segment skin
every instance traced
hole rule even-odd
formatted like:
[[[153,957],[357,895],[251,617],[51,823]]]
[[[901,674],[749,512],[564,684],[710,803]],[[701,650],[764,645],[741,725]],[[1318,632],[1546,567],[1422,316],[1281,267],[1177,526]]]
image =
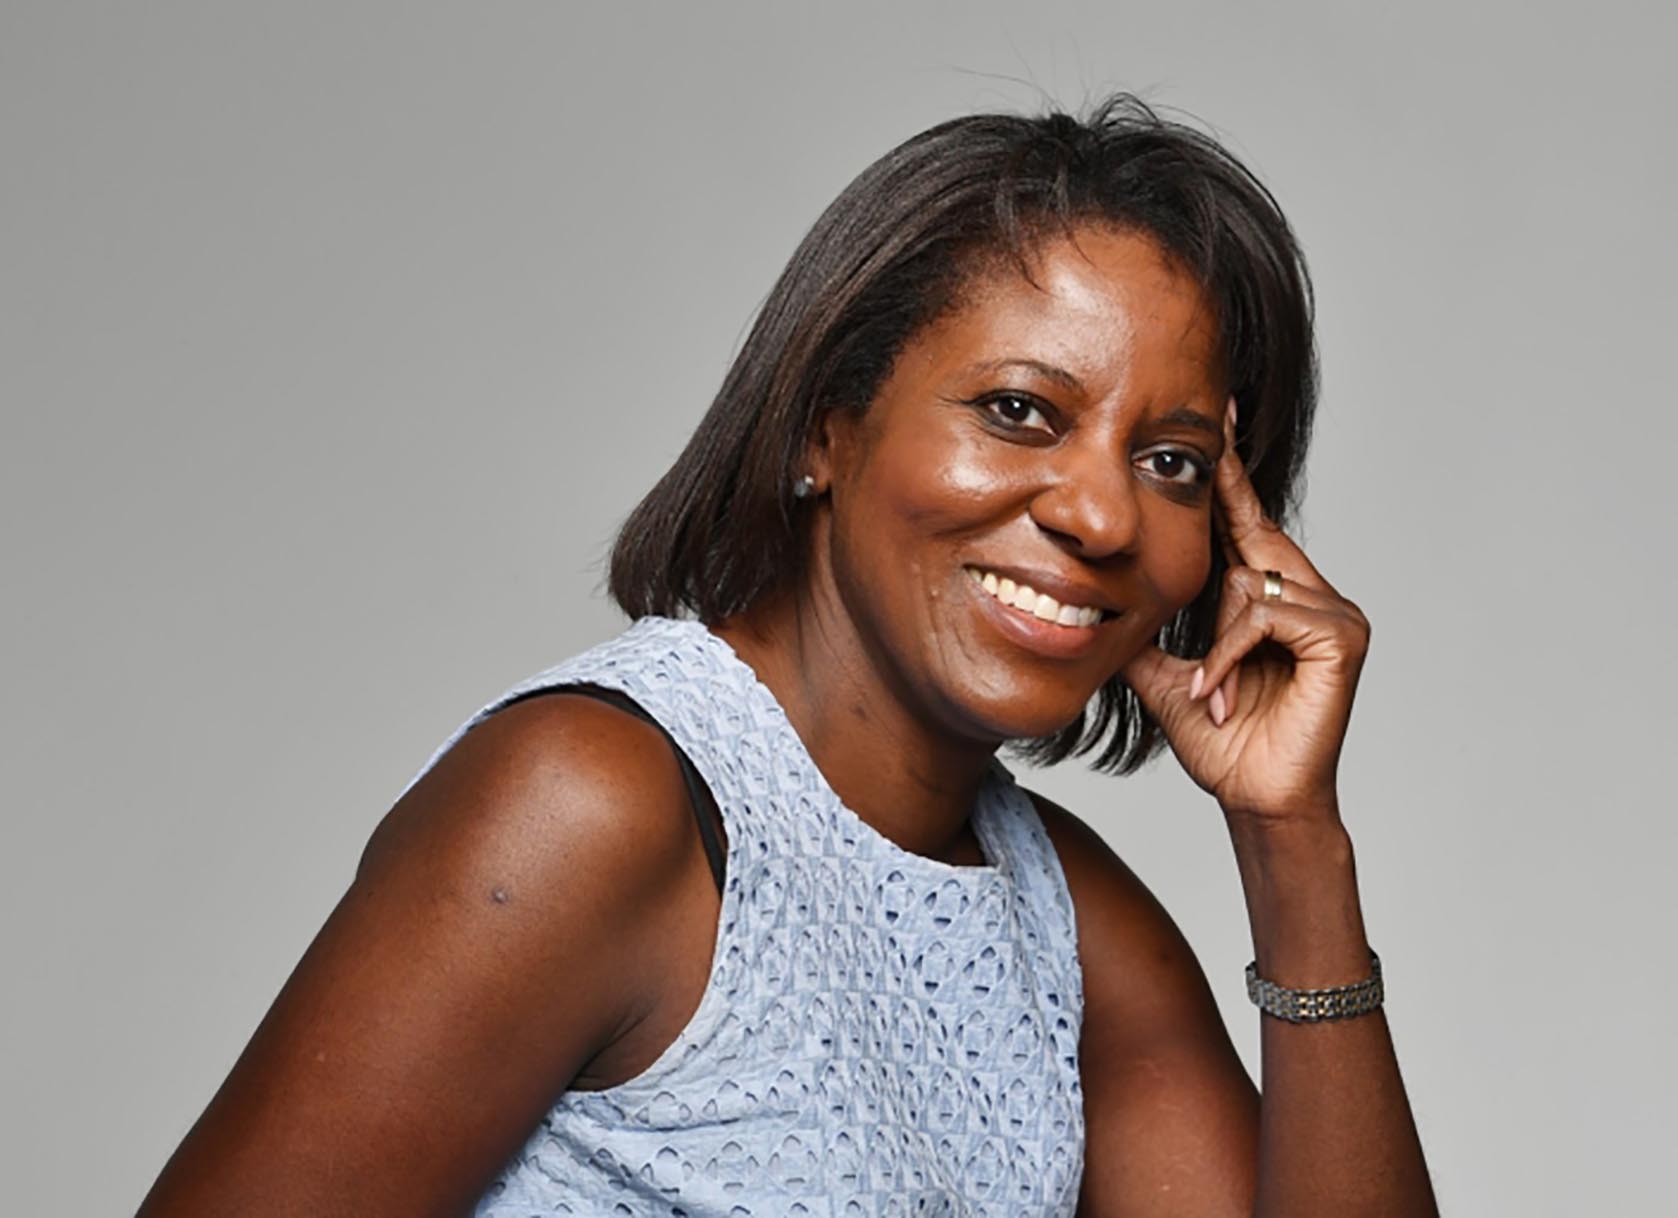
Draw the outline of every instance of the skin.
[[[1263,515],[1236,455],[1214,318],[1200,289],[1144,234],[1090,227],[1038,249],[1032,283],[1007,266],[980,275],[953,312],[911,340],[867,411],[828,414],[801,470],[812,476],[809,580],[714,628],[771,688],[833,788],[865,820],[904,848],[958,865],[983,862],[967,817],[988,762],[1002,740],[1045,734],[1072,719],[1105,680],[1120,672],[1160,721],[1184,770],[1219,802],[1236,852],[1261,975],[1295,987],[1344,983],[1367,975],[1368,951],[1334,773],[1369,635],[1368,622]],[[159,1178],[140,1215],[462,1213],[563,1089],[625,1082],[653,1062],[698,1006],[714,944],[718,898],[670,751],[652,728],[596,701],[555,694],[512,705],[465,735],[384,819],[352,884],[211,1105]],[[1088,1141],[1080,1213],[1106,1215],[1434,1214],[1436,1210],[1383,1013],[1317,1026],[1262,1018],[1262,1098],[1234,1052],[1201,968],[1169,915],[1101,838],[1065,809],[1034,795],[1076,903],[1086,1002],[1080,1057]],[[1162,655],[1152,637],[1206,582],[1214,543],[1232,557],[1216,644],[1200,664]],[[1011,570],[1109,613],[1092,628],[1049,626],[1002,606],[973,582],[969,567]],[[1264,569],[1283,573],[1282,600],[1262,598]]]
[[[865,413],[831,413],[807,464],[820,492],[811,527],[816,558],[810,585],[716,628],[775,690],[841,796],[891,838],[922,854],[945,858],[967,838],[967,816],[987,762],[1005,739],[1047,734],[1075,717],[1101,685],[1133,657],[1204,584],[1211,565],[1212,469],[1223,450],[1225,387],[1218,367],[1216,333],[1197,287],[1167,264],[1151,240],[1091,233],[1043,252],[1037,288],[1011,269],[984,277],[970,289],[964,305],[909,344]],[[1075,658],[1037,655],[996,626],[989,596],[973,586],[968,567],[1008,571],[1040,588],[1056,576],[1081,590],[1060,599],[1121,609]]]
[[[1335,771],[1370,633],[1368,621],[1264,514],[1234,450],[1235,420],[1218,354],[1215,315],[1200,288],[1143,233],[1087,227],[1039,249],[1032,282],[1006,268],[980,279],[959,309],[910,344],[865,414],[831,414],[805,463],[818,488],[810,584],[718,628],[775,691],[837,792],[877,828],[908,848],[955,863],[981,860],[966,821],[986,761],[1004,738],[1041,735],[1071,720],[1107,678],[1119,672],[1160,722],[1184,771],[1219,801],[1237,855],[1261,977],[1309,988],[1362,980],[1370,969],[1349,839],[1339,814]],[[1263,1099],[1235,1055],[1199,964],[1167,913],[1107,845],[1072,814],[1034,795],[1062,861],[1077,910],[1087,1000],[1080,1056],[1088,1137],[1081,1213],[1108,1215],[1435,1214],[1436,1206],[1383,1013],[1318,1026],[1262,1018]],[[1075,656],[1043,656],[999,624],[992,598],[972,586],[968,565],[1042,574],[1080,592],[1059,599],[1118,610]],[[1214,543],[1230,557],[1215,643],[1202,663],[1167,657],[1151,639],[1205,584]],[[1264,599],[1264,570],[1282,572],[1282,600]]]

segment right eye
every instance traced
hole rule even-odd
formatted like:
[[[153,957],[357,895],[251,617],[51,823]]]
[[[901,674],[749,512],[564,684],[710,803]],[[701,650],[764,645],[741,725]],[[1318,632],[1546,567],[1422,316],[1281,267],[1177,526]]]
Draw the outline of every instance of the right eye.
[[[985,396],[976,402],[990,418],[1007,430],[1052,432],[1047,416],[1036,399],[1026,394],[1015,392],[1002,392]]]

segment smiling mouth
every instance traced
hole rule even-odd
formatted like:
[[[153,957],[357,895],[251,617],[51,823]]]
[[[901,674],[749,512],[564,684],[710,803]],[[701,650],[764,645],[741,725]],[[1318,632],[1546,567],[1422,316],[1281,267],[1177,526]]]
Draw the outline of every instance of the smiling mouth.
[[[1048,594],[1038,592],[1028,585],[1017,584],[1011,579],[980,568],[966,565],[965,570],[977,585],[1001,603],[1017,612],[1065,627],[1090,628],[1115,615],[1098,607],[1063,604]]]

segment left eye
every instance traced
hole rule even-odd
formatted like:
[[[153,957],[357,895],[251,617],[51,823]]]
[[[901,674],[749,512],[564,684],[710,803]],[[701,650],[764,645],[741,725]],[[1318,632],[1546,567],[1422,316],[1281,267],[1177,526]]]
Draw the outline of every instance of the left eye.
[[[1168,481],[1188,485],[1197,484],[1210,475],[1210,467],[1200,458],[1182,450],[1160,450],[1145,456],[1142,460],[1152,467],[1152,472]]]

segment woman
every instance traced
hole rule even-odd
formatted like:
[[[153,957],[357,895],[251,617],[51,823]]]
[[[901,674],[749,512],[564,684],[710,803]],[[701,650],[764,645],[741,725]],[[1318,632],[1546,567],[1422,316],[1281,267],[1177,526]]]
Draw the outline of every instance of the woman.
[[[434,755],[374,833],[356,878],[141,1213],[538,1214],[1426,1214],[1435,1206],[1380,1004],[1379,967],[1367,945],[1334,773],[1370,628],[1280,529],[1305,453],[1315,395],[1309,286],[1292,234],[1269,194],[1221,147],[1120,95],[1084,120],[981,115],[933,127],[871,165],[827,210],[793,256],[690,446],[623,527],[612,557],[611,592],[635,623],[620,636],[517,685],[472,717]],[[1100,767],[1128,774],[1167,744],[1224,812],[1241,872],[1256,951],[1250,991],[1262,1007],[1263,1099],[1239,1064],[1192,950],[1141,881],[1073,814],[1018,786],[994,755],[1006,743],[1042,761],[1096,750]]]

